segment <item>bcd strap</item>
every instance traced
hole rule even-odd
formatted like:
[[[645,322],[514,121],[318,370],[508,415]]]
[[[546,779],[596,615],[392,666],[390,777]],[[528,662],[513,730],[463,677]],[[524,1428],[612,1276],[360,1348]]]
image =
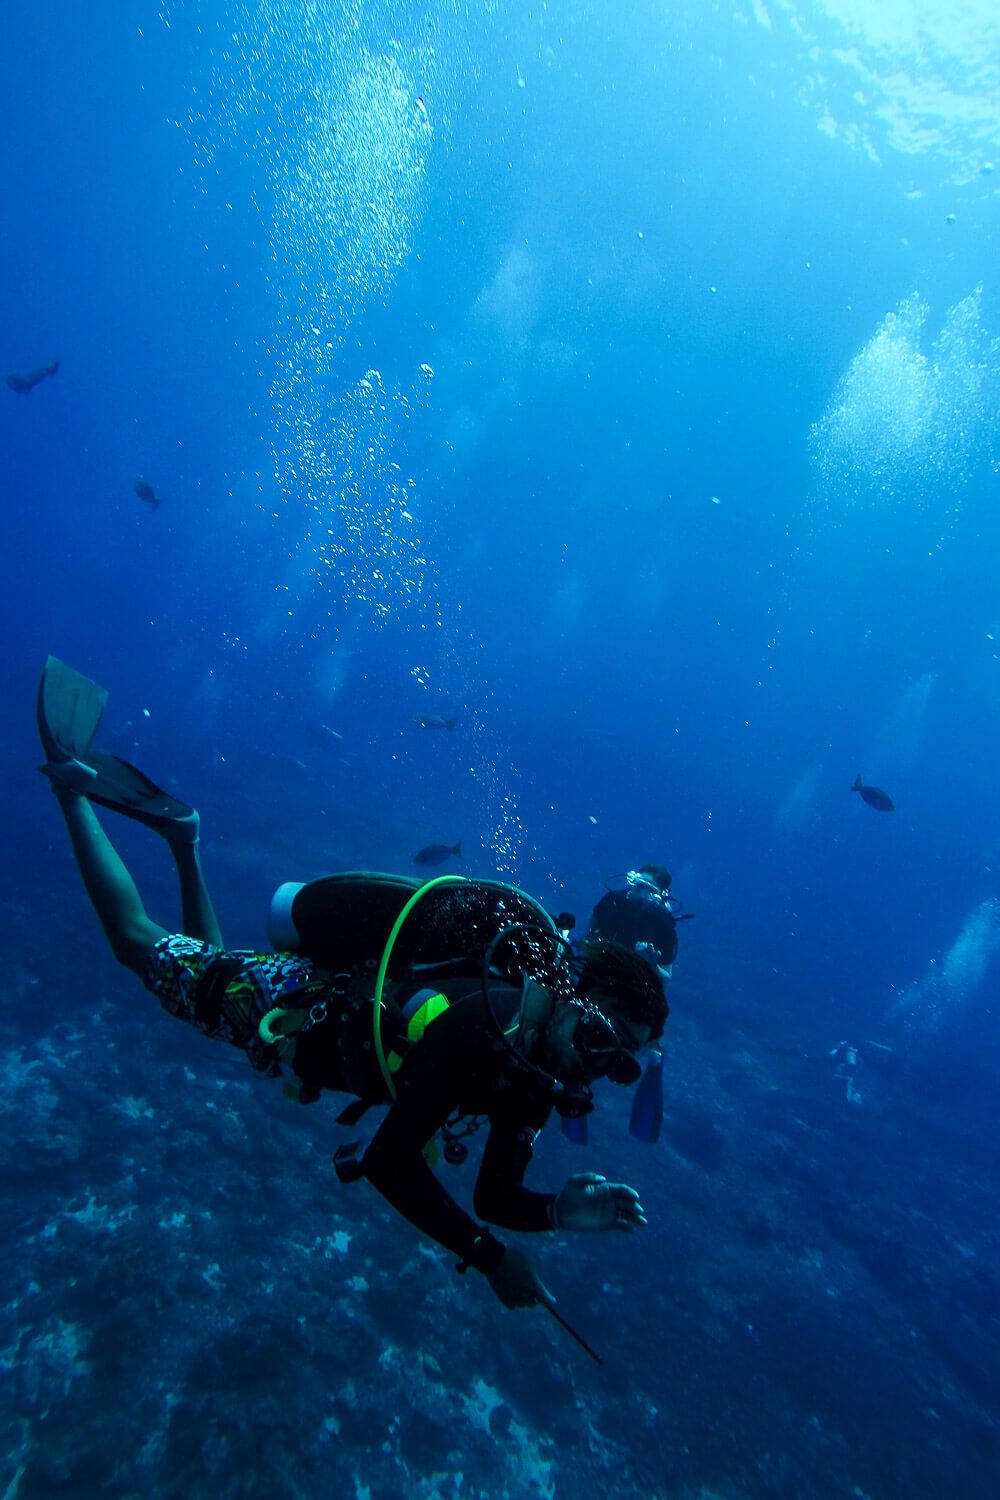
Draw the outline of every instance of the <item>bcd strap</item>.
[[[327,1018],[327,1000],[346,997],[352,977],[348,972],[334,975],[317,976],[291,990],[287,998],[308,1002],[294,1006],[275,1006],[262,1017],[258,1025],[258,1036],[266,1045],[277,1045],[311,1029]]]
[[[444,994],[431,988],[418,991],[403,1007],[402,1016],[406,1023],[406,1042],[405,1051],[422,1039],[428,1026],[449,1008],[450,1003]],[[387,1054],[386,1061],[390,1072],[395,1073],[402,1065],[404,1055],[394,1050]]]

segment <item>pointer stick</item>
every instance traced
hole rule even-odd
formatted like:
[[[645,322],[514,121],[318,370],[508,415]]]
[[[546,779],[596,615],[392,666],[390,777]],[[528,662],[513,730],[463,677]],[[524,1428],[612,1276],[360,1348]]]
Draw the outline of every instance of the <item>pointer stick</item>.
[[[587,1342],[556,1309],[550,1302],[541,1303],[551,1315],[590,1356],[598,1365],[603,1365],[604,1361]]]

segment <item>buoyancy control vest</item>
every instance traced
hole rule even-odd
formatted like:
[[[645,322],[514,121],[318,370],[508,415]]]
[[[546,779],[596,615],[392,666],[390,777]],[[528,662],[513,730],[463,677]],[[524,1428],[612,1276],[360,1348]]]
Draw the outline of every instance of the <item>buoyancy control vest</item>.
[[[395,1097],[393,1074],[401,1061],[399,1053],[387,1053],[386,1044],[400,1043],[404,1050],[423,1034],[425,1023],[414,1033],[411,1015],[394,1004],[401,979],[429,982],[433,976],[481,976],[485,962],[495,978],[520,986],[525,977],[551,966],[553,951],[547,937],[556,931],[551,917],[535,899],[506,883],[445,876],[425,882],[381,872],[358,871],[327,876],[305,884],[285,882],[272,900],[268,935],[275,949],[308,957],[324,972],[305,988],[314,991],[326,984],[330,994],[349,999],[355,1011],[360,1000],[372,1004],[372,1045],[390,1098]],[[291,1001],[291,1008],[278,1006],[260,1021],[261,1039],[281,1045],[327,1016],[324,1001],[307,1010]],[[496,941],[500,933],[511,936],[499,946]]]
[[[313,960],[322,971],[306,988],[315,994],[326,984],[355,1010],[371,1006],[373,1044],[389,1097],[396,1097],[393,1077],[409,1050],[448,1008],[448,998],[437,989],[434,976],[479,976],[490,1021],[497,1026],[487,991],[487,974],[523,989],[517,1033],[552,1010],[544,978],[553,979],[564,942],[556,923],[536,899],[505,883],[444,876],[425,882],[393,874],[361,871],[327,876],[308,883],[284,882],[272,900],[268,936],[277,951],[298,953]],[[533,1082],[551,1089],[557,1113],[574,1120],[593,1108],[589,1089],[570,1090],[523,1057],[519,1060]],[[294,1044],[295,1033],[313,1024],[314,1010],[282,1011],[279,1007],[263,1018],[259,1029],[263,1041]],[[644,1140],[655,1140],[660,1132],[647,1121],[649,1085],[662,1092],[659,1055],[638,1089]],[[457,1143],[465,1130],[443,1129],[447,1159],[460,1162],[465,1152]],[[361,1090],[359,1100],[337,1116],[342,1123],[353,1123],[372,1101]],[[338,1174],[348,1181],[356,1174],[351,1162],[338,1164]],[[513,1058],[517,1050],[498,1026],[498,1036]],[[388,1011],[392,1018],[383,1040],[383,1016]],[[391,967],[395,982],[385,985]]]

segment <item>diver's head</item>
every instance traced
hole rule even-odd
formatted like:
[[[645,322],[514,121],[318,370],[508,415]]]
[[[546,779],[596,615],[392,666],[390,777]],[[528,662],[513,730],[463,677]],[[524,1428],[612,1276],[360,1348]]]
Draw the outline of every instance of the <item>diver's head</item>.
[[[578,969],[574,994],[558,1002],[541,1038],[545,1066],[564,1084],[589,1084],[604,1076],[624,1086],[637,1083],[641,1070],[635,1054],[661,1035],[669,1009],[657,971],[630,950],[611,943],[593,942],[585,944],[582,963]]]
[[[621,1023],[633,1034],[644,1032],[644,1038],[634,1050],[660,1037],[669,1014],[669,1007],[657,967],[633,950],[612,942],[589,940],[584,944],[576,985],[577,994],[587,1003],[594,1004],[613,1020]]]
[[[661,864],[647,863],[634,870],[630,870],[626,878],[630,888],[647,886],[650,893],[662,900],[670,895],[672,876],[668,869]]]

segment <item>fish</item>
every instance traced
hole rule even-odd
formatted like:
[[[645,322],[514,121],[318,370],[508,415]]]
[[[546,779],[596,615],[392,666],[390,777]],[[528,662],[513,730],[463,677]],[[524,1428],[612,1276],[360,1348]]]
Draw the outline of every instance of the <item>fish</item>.
[[[873,786],[865,785],[859,773],[850,791],[859,792],[863,801],[875,810],[881,812],[894,811],[894,804],[890,796],[883,789]]]
[[[456,717],[448,719],[436,714],[431,714],[424,716],[418,716],[413,719],[414,726],[426,730],[438,730],[443,729],[450,733],[459,721]]]
[[[134,492],[139,499],[148,504],[155,510],[162,502],[162,497],[158,497],[150,484],[143,479],[137,479],[133,485]]]
[[[11,373],[6,376],[6,384],[14,393],[25,394],[30,393],[34,388],[46,379],[54,377],[59,368],[60,360],[55,360],[50,364],[36,369],[24,375]]]
[[[461,840],[453,846],[442,844],[432,844],[424,847],[413,856],[413,863],[422,866],[435,866],[443,863],[451,857],[460,858],[462,853]]]

